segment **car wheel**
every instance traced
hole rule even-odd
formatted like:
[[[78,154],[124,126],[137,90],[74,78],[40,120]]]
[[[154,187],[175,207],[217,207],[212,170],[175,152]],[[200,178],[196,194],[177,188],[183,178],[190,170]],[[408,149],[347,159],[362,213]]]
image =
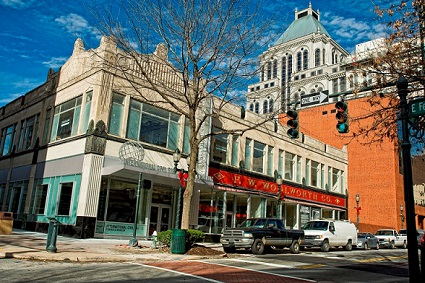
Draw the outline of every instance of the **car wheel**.
[[[379,250],[380,248],[379,242],[377,242],[376,246],[376,250]]]
[[[347,251],[351,251],[352,249],[352,245],[351,240],[345,245],[344,249]]]
[[[235,248],[229,247],[223,247],[224,252],[227,253],[234,253],[235,252]]]
[[[253,244],[252,246],[252,250],[253,254],[257,254],[260,255],[264,253],[264,247],[265,249],[263,241],[260,239],[256,239]]]
[[[328,241],[326,240],[322,243],[321,247],[321,251],[328,252],[329,252],[330,246]]]
[[[293,240],[293,241],[290,247],[290,252],[294,254],[298,254],[300,251],[300,246],[298,240]]]
[[[368,249],[368,245],[365,241],[364,245],[364,249],[367,250]]]

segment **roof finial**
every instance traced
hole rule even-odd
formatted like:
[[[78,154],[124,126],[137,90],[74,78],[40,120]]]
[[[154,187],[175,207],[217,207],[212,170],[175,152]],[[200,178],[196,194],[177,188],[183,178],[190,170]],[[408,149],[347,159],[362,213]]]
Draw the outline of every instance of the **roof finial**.
[[[312,5],[310,1],[309,4],[309,8],[312,8]]]

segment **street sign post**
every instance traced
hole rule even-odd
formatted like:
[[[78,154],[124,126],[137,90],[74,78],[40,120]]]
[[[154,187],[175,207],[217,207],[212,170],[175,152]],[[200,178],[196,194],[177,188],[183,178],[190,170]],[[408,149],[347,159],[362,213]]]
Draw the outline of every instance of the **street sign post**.
[[[425,114],[425,99],[417,99],[409,102],[409,117],[411,118],[423,115]]]
[[[319,92],[306,95],[302,96],[301,99],[301,107],[314,105],[323,103],[329,101],[329,97],[328,95],[329,91],[327,90],[325,91]]]

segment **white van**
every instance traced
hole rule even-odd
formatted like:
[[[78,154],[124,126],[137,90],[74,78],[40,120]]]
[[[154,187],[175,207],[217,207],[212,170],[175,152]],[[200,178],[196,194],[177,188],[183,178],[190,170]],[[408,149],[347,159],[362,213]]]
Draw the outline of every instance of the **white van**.
[[[302,228],[305,234],[305,243],[302,247],[320,247],[322,251],[328,252],[331,247],[344,247],[348,251],[352,251],[353,244],[357,244],[357,230],[355,225],[349,221],[328,219],[318,219],[307,222]]]

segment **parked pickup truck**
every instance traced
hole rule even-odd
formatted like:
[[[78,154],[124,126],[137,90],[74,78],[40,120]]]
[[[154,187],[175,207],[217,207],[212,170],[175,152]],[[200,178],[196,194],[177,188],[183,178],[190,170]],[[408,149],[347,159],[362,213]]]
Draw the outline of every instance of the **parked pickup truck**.
[[[400,235],[396,230],[390,229],[379,229],[375,234],[379,241],[380,246],[389,248],[393,249],[396,247],[401,247],[405,249],[407,246],[407,237],[405,236]]]
[[[300,253],[300,245],[304,244],[304,231],[292,229],[293,230],[285,229],[282,219],[274,218],[251,218],[244,221],[237,227],[224,230],[220,240],[224,250],[227,253],[231,253],[240,248],[251,249],[254,254],[262,254],[272,247],[279,248],[289,248],[292,254]]]

